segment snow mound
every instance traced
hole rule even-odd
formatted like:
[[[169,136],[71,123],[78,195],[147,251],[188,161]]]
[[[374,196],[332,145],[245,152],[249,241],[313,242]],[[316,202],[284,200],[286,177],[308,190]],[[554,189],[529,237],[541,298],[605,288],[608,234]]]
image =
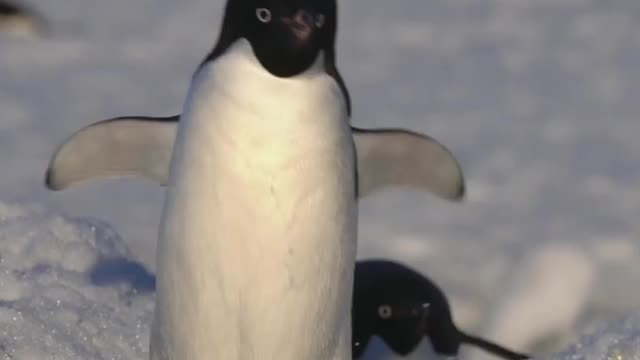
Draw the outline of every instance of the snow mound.
[[[569,348],[550,357],[549,360],[636,360],[640,359],[640,312],[630,314],[623,319],[609,324],[598,327],[595,331],[588,335],[583,336],[578,342]]]
[[[556,338],[571,333],[584,311],[591,293],[596,273],[593,262],[586,252],[580,247],[569,244],[557,243],[550,243],[541,245],[528,251],[523,259],[517,260],[523,264],[513,266],[512,274],[506,276],[506,286],[503,293],[499,296],[488,326],[484,328],[483,335],[493,340],[523,351],[534,351],[534,343],[546,340],[545,338],[552,336]],[[480,357],[474,360],[486,358]]]
[[[154,279],[142,266],[129,259],[129,251],[115,231],[106,225],[94,220],[82,218],[71,218],[49,213],[36,207],[0,203],[0,359],[145,359],[148,345],[148,328],[152,314]]]

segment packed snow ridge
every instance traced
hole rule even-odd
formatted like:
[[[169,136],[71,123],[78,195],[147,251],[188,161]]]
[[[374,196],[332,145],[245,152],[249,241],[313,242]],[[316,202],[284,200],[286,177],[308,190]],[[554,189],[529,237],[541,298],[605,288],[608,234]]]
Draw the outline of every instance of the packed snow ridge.
[[[90,219],[76,219],[50,213],[36,207],[0,203],[0,359],[42,360],[47,359],[143,359],[147,358],[148,331],[153,305],[153,277],[129,258],[129,252],[119,236],[109,226]]]

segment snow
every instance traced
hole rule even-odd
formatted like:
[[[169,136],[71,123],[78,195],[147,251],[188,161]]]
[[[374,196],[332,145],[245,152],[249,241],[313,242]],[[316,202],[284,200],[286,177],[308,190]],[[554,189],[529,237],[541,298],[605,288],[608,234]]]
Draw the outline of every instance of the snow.
[[[148,326],[153,308],[152,277],[143,267],[128,260],[131,256],[124,242],[111,227],[101,222],[85,218],[72,218],[21,205],[1,203],[0,211],[0,358],[19,359],[142,359],[148,347]]]
[[[639,143],[640,39],[637,35],[640,7],[637,0],[394,0],[342,0],[340,4],[339,65],[352,94],[355,125],[405,127],[428,133],[452,149],[461,162],[468,181],[469,198],[462,204],[452,204],[406,190],[387,191],[361,201],[360,257],[385,257],[401,261],[429,274],[450,296],[456,321],[461,328],[498,340],[514,349],[552,358],[624,359],[638,357],[640,281],[640,147]],[[140,359],[146,355],[147,330],[152,309],[155,240],[162,201],[162,189],[145,181],[131,179],[83,185],[57,194],[46,191],[42,183],[47,161],[55,146],[77,129],[100,119],[126,114],[171,115],[180,112],[191,73],[217,37],[222,1],[198,0],[29,0],[29,4],[48,19],[52,32],[44,38],[26,38],[0,34],[0,347],[15,359]],[[366,358],[387,359],[385,348],[375,345]],[[414,360],[430,352],[426,343]]]
[[[580,319],[581,314],[585,312],[595,278],[595,270],[591,260],[582,249],[574,245],[559,243],[550,243],[531,250],[521,264],[513,267],[513,272],[505,277],[504,289],[495,306],[487,317],[488,324],[484,327],[482,335],[516,349],[526,349],[532,346],[532,341],[547,340],[551,336],[556,337],[556,342],[568,340],[575,325]],[[490,359],[489,355],[479,353],[471,357],[473,360]]]
[[[634,313],[627,316],[623,319],[618,319],[612,322],[602,324],[591,333],[580,338],[578,342],[567,349],[551,356],[549,360],[594,360],[598,359],[619,360],[636,360],[640,358],[640,313]]]

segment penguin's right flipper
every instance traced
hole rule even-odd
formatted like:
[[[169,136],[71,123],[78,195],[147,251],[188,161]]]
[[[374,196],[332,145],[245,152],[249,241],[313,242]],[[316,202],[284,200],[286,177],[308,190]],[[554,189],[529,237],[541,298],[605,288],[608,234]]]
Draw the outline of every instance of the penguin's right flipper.
[[[359,198],[386,187],[404,186],[426,191],[444,199],[455,201],[463,200],[465,193],[465,183],[463,173],[458,162],[451,152],[446,147],[427,135],[401,129],[364,129],[352,127],[358,160]]]
[[[130,176],[140,176],[166,185],[179,116],[167,117],[123,117],[101,121],[84,128],[74,134],[57,149],[50,162],[46,174],[45,185],[52,190],[61,190],[78,183],[104,178]]]

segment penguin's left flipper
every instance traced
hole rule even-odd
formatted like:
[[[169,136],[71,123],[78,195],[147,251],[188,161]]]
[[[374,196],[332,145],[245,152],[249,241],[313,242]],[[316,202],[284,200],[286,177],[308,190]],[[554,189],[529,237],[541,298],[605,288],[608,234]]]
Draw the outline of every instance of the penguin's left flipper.
[[[157,117],[139,117],[135,116],[110,119],[97,122],[82,129],[74,134],[58,147],[50,161],[45,178],[45,185],[52,190],[61,190],[79,183],[115,177],[138,176],[166,185],[179,116],[161,118]]]
[[[427,135],[401,129],[365,129],[352,127],[358,160],[359,196],[364,197],[385,187],[404,186],[426,191],[447,200],[456,201],[463,200],[465,193],[465,183],[462,169],[455,157],[446,147]]]
[[[64,142],[55,152],[50,162],[45,181],[47,187],[52,190],[61,190],[82,182],[116,177],[140,176],[166,186],[179,115],[168,117],[124,117],[100,121],[77,132]],[[352,127],[358,160],[359,197],[364,197],[382,188],[396,186],[408,186],[427,191],[447,200],[461,200],[464,195],[464,179],[460,166],[450,151],[429,136],[399,129],[364,129]]]

